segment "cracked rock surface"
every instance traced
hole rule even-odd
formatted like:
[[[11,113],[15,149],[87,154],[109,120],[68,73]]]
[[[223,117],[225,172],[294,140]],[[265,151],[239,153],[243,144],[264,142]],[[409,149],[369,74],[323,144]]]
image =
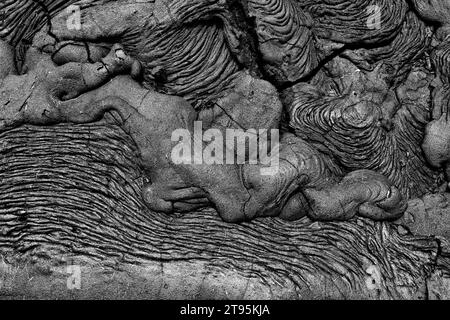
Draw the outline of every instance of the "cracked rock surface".
[[[1,297],[256,299],[447,299],[450,293],[449,164],[450,159],[449,88],[449,34],[447,1],[398,0],[317,1],[301,0],[87,0],[83,1],[41,0],[6,0],[0,4],[3,20],[0,26],[0,288]],[[169,135],[178,128],[193,132],[196,122],[225,135],[227,129],[280,129],[280,168],[274,176],[261,176],[262,165],[190,165],[173,163],[169,156],[174,144]],[[81,266],[83,288],[78,291],[67,290],[66,266]],[[65,9],[74,3],[81,12],[81,28],[68,28],[73,12]]]

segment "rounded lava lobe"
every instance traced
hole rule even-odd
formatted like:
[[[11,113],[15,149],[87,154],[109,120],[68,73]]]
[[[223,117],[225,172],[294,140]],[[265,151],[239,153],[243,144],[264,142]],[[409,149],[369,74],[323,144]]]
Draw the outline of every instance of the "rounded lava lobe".
[[[427,127],[424,141],[422,147],[427,159],[430,164],[436,167],[441,167],[445,164],[449,162],[450,158],[450,122],[447,118],[447,114],[444,114],[439,120],[431,122]]]
[[[376,107],[371,101],[360,98],[357,92],[353,92],[349,95],[348,102],[350,105],[344,108],[342,116],[344,121],[350,126],[355,128],[359,128],[369,126],[374,121],[375,115]]]
[[[413,0],[412,3],[414,4],[415,8],[422,18],[426,20],[439,23],[443,25],[448,25],[450,22],[450,0]]]

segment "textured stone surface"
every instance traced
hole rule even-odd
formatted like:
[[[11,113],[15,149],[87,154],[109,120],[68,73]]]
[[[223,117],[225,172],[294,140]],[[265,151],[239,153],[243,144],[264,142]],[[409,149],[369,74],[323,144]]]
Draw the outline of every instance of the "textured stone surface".
[[[204,273],[207,278],[193,276],[188,284],[177,287],[173,283],[162,296],[177,294],[183,296],[182,290],[188,290],[185,297],[224,297],[224,291],[237,298],[242,297],[253,298],[261,292],[261,297],[318,298],[424,298],[426,282],[435,266],[438,252],[438,242],[432,237],[419,237],[408,234],[400,235],[396,226],[364,220],[329,223],[312,222],[306,219],[296,222],[284,222],[277,218],[267,218],[240,225],[225,223],[211,210],[179,216],[170,216],[147,211],[139,194],[145,178],[140,168],[135,145],[123,131],[115,125],[37,127],[28,126],[1,134],[3,145],[0,179],[2,229],[0,240],[3,258],[19,270],[29,264],[30,273],[56,268],[53,280],[50,271],[40,276],[40,280],[12,290],[18,296],[24,287],[24,294],[36,297],[52,295],[68,294],[63,275],[66,265],[79,264],[86,275],[86,287],[79,297],[95,295],[108,290],[108,274],[120,272],[118,283],[112,280],[112,286],[120,286],[120,281],[150,288],[150,297],[161,289],[161,281],[176,282],[186,281],[185,275]],[[366,286],[372,275],[366,271],[375,267],[379,274],[375,286]],[[129,270],[131,263],[136,273],[143,269],[149,271],[137,278]],[[249,279],[256,286],[254,290],[247,289],[242,279]],[[41,291],[54,281],[56,292]],[[131,289],[124,294],[132,297],[140,294]],[[215,282],[214,277],[226,278],[223,285]],[[140,285],[142,277],[152,280]],[[210,292],[216,287],[217,295]],[[173,268],[183,268],[182,273]]]
[[[0,5],[4,22],[0,24],[1,127],[0,148],[0,294],[6,298],[233,298],[237,299],[286,298],[444,299],[449,297],[449,214],[447,187],[450,158],[448,24],[448,1],[300,0],[173,0],[169,1],[91,0],[79,2],[83,17],[82,30],[68,30],[66,7],[76,1],[42,0],[4,0]],[[196,119],[213,128],[282,128],[284,167],[275,179],[262,179],[250,168],[238,177],[233,169],[218,167],[181,171],[163,159],[167,150],[159,138],[181,122]],[[169,180],[177,187],[206,191],[195,210],[170,196]],[[67,291],[67,265],[81,265],[82,291]],[[99,62],[117,42],[109,57],[119,48],[128,55],[125,65],[106,59],[104,74]],[[23,61],[38,31],[33,45],[45,63],[34,69],[33,58]],[[407,199],[410,203],[403,218],[395,222],[375,222],[357,215],[383,220],[400,216]],[[131,73],[139,83],[124,75],[106,83],[115,73]],[[134,62],[139,61],[144,69],[141,80]],[[50,120],[42,111],[48,109],[57,111]],[[225,223],[219,216],[228,221],[256,220],[239,224]],[[168,215],[154,210],[171,211],[185,212]],[[314,222],[309,218],[336,221]]]

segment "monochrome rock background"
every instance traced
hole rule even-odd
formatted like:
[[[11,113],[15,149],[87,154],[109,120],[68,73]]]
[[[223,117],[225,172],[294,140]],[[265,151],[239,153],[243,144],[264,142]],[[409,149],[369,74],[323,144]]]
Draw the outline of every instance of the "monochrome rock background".
[[[0,134],[0,288],[3,297],[136,298],[236,298],[256,299],[285,298],[329,298],[408,299],[445,298],[450,295],[449,217],[445,189],[445,171],[428,166],[421,148],[426,126],[433,118],[433,82],[438,72],[448,75],[445,45],[437,31],[437,23],[445,24],[432,13],[427,16],[415,1],[342,0],[332,2],[311,0],[185,1],[178,0],[169,2],[177,10],[163,12],[149,20],[147,29],[137,30],[136,36],[122,41],[127,50],[142,61],[146,70],[144,83],[166,93],[182,96],[199,108],[231,91],[235,76],[245,69],[253,76],[268,80],[277,88],[287,111],[285,127],[311,143],[330,158],[339,176],[356,169],[371,169],[385,174],[411,201],[406,216],[396,223],[379,223],[360,218],[347,222],[315,222],[305,219],[295,222],[284,222],[276,218],[261,219],[238,225],[223,223],[213,209],[181,216],[167,216],[149,211],[142,202],[140,193],[145,180],[135,143],[111,118],[89,125],[23,126]],[[0,6],[5,18],[0,27],[0,37],[15,47],[18,67],[35,33],[42,28],[52,27],[48,20],[76,1],[48,0],[5,0]],[[81,265],[81,290],[67,290],[67,265]],[[365,114],[350,109],[355,97],[377,102],[379,107]],[[368,28],[369,7],[376,3],[383,14],[379,28]],[[82,0],[82,7],[100,5],[120,6],[123,1]],[[126,23],[111,19],[111,24]],[[147,48],[160,48],[156,53]]]

